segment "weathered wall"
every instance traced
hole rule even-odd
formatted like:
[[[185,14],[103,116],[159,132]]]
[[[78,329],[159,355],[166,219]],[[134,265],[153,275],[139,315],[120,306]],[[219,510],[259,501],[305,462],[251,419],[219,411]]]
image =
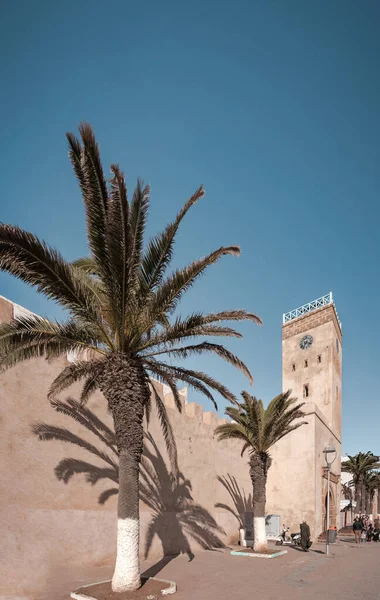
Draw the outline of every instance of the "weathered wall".
[[[334,306],[330,304],[284,324],[282,331],[282,357],[283,391],[291,389],[293,396],[306,403],[304,409],[307,414],[306,419],[308,424],[303,426],[276,444],[272,452],[274,460],[268,479],[268,512],[281,514],[282,522],[296,531],[304,517],[310,525],[312,537],[316,538],[325,528],[325,503],[327,487],[323,449],[329,444],[333,444],[337,451],[337,457],[332,467],[330,490],[330,524],[339,524],[340,498],[341,406],[342,335]],[[305,350],[300,348],[300,341],[305,334],[311,334],[313,338],[312,346]],[[309,385],[309,397],[304,397],[304,384]]]
[[[339,440],[341,439],[341,412],[342,338],[334,307],[330,304],[287,323],[283,326],[282,341],[283,390],[292,389],[294,395],[302,400],[304,384],[309,384],[309,396],[306,402],[314,402]],[[305,334],[313,335],[313,346],[303,351],[298,345]]]
[[[77,458],[104,467],[99,459],[74,445],[56,441],[41,442],[30,432],[30,425],[37,420],[67,428],[104,451],[100,441],[70,418],[56,413],[46,399],[49,384],[66,363],[65,358],[50,363],[45,360],[33,360],[12,369],[0,377],[1,470],[0,483],[0,525],[2,549],[0,580],[0,596],[39,598],[57,571],[79,563],[102,564],[113,560],[116,538],[116,496],[111,497],[104,506],[98,504],[99,493],[115,485],[104,480],[91,487],[82,475],[75,475],[67,485],[55,478],[54,469],[60,460],[67,457]],[[156,515],[145,504],[141,505],[141,543],[143,553],[149,527],[155,517],[155,534],[148,556],[161,556],[163,552],[194,552],[202,545],[214,545],[216,537],[225,543],[238,534],[238,522],[227,509],[214,507],[218,502],[235,510],[234,501],[216,477],[228,475],[235,478],[239,491],[248,495],[251,487],[246,460],[240,458],[240,446],[232,442],[217,442],[213,434],[218,419],[216,414],[202,411],[202,407],[194,403],[184,404],[183,415],[174,410],[171,394],[165,396],[161,388],[170,416],[178,446],[179,467],[184,477],[173,491],[169,474],[170,469],[157,418],[153,410],[149,431],[158,445],[159,455],[149,446],[155,458],[152,464],[160,482],[160,489],[153,490],[162,508]],[[102,396],[97,393],[88,405],[108,426],[112,424]],[[179,510],[178,496],[195,518],[186,519]],[[0,318],[9,319],[9,307],[0,298]]]

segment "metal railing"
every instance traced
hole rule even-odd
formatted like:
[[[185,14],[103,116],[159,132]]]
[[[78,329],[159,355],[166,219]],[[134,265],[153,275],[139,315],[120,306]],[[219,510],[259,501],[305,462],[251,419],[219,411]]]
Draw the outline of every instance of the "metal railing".
[[[306,314],[307,314],[319,308],[329,304],[334,304],[333,295],[331,291],[330,293],[323,296],[311,302],[305,304],[295,309],[283,314],[283,324],[284,324]],[[336,311],[338,321],[341,328],[342,328],[337,312]]]

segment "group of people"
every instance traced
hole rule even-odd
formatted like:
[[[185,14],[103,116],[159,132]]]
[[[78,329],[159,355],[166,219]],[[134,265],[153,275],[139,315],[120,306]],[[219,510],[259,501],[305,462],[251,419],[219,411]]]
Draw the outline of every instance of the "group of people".
[[[368,542],[378,542],[380,534],[380,519],[376,519],[373,525],[368,515],[361,515],[354,518],[353,529],[355,537],[355,543]]]

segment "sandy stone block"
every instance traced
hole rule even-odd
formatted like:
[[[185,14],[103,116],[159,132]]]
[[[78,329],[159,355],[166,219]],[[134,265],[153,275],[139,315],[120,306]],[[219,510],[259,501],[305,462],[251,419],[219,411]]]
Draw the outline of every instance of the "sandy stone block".
[[[221,425],[227,424],[231,422],[227,419],[223,418],[218,420],[218,426]]]
[[[171,393],[169,393],[164,396],[164,403],[167,408],[172,409],[176,409],[176,406],[173,394]]]
[[[179,394],[181,398],[181,401],[182,405],[186,405],[188,402],[188,389],[187,387],[183,387],[180,391],[179,389]]]
[[[5,323],[11,321],[13,317],[13,303],[0,296],[0,323]]]
[[[185,411],[187,416],[192,417],[198,417],[202,418],[203,409],[201,405],[197,403],[191,402],[185,406]]]
[[[212,411],[208,411],[203,413],[203,422],[208,425],[215,427],[218,425],[218,417],[216,413]]]

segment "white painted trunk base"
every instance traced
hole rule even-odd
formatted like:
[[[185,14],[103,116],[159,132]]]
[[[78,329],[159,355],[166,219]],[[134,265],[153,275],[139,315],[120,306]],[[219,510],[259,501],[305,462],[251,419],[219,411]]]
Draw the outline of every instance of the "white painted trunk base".
[[[254,517],[254,551],[259,552],[267,549],[267,542],[265,524],[265,517]]]
[[[119,517],[117,529],[117,553],[116,564],[112,582],[112,590],[115,592],[124,592],[138,589],[141,585],[139,555],[139,520],[130,518],[120,519]]]

